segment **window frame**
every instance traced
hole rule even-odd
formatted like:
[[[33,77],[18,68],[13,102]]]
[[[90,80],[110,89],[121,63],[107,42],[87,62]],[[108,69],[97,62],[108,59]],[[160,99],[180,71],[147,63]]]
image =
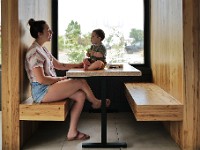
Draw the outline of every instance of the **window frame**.
[[[150,0],[143,0],[144,2],[144,64],[130,64],[133,66],[142,70],[144,69],[142,68],[147,68],[149,71],[150,67]],[[52,53],[55,58],[58,58],[58,0],[52,0],[52,30],[54,34],[54,36],[52,38]]]

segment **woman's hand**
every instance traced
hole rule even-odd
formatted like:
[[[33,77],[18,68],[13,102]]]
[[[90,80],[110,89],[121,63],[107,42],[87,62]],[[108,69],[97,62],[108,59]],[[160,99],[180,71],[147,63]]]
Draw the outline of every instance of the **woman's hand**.
[[[62,76],[64,77],[58,77],[58,81],[61,81],[67,79],[67,76]]]
[[[83,68],[83,62],[82,62],[76,65],[78,66],[75,68]]]

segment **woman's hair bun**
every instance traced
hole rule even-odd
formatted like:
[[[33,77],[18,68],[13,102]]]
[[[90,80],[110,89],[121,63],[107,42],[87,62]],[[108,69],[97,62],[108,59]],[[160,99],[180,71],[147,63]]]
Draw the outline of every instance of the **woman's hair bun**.
[[[35,21],[32,17],[28,22],[31,27],[34,23]]]

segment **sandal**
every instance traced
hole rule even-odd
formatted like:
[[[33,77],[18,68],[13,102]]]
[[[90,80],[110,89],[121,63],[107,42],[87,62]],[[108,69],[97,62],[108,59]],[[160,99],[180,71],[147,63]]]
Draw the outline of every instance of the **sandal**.
[[[78,131],[75,137],[68,138],[67,136],[67,140],[69,141],[80,140],[85,140],[90,139],[90,136],[86,134],[82,133]],[[82,135],[82,136],[81,137],[81,135]]]

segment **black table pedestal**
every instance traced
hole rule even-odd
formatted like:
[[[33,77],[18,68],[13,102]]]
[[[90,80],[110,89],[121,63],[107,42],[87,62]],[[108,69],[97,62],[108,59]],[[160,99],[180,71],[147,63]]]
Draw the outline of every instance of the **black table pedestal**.
[[[83,143],[82,146],[84,148],[122,148],[120,147],[125,148],[127,147],[127,144],[125,142],[121,143],[123,142],[119,143],[115,142],[113,143],[104,143],[106,144],[102,143]]]
[[[100,78],[102,82],[101,83],[101,94],[102,98],[101,96],[102,101],[101,114],[101,142],[99,143],[82,143],[82,147],[85,148],[119,148],[121,147],[126,148],[127,146],[128,145],[124,142],[115,142],[107,143],[107,120],[106,103],[106,83],[107,77],[102,77],[104,76],[100,77],[98,78]]]

